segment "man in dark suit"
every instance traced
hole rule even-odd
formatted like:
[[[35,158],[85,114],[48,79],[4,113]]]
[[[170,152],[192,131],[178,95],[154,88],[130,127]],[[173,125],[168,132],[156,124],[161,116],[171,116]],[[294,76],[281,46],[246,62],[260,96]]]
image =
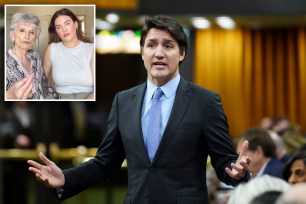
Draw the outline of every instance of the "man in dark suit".
[[[238,144],[237,151],[238,153],[241,145],[242,147],[242,141],[247,140],[249,143],[249,147],[247,151],[247,155],[252,158],[252,162],[249,167],[252,177],[262,176],[261,175],[267,174],[275,177],[282,178],[283,163],[277,158],[276,153],[276,146],[269,132],[269,131],[259,128],[252,128],[247,130],[243,133],[239,139]]]
[[[33,166],[28,169],[35,174],[38,180],[53,188],[57,188],[59,199],[65,199],[75,195],[87,188],[107,180],[118,172],[124,159],[128,161],[128,188],[124,203],[141,204],[147,203],[166,204],[179,203],[202,204],[208,202],[206,180],[206,163],[208,154],[220,180],[230,185],[236,185],[249,179],[248,167],[250,160],[245,153],[249,144],[245,142],[240,156],[236,154],[228,134],[228,126],[219,95],[184,80],[179,73],[179,65],[184,60],[187,49],[187,38],[181,26],[175,19],[164,16],[147,17],[143,28],[140,41],[142,58],[148,75],[147,82],[135,87],[117,94],[114,99],[108,122],[108,129],[104,140],[101,144],[95,157],[89,161],[77,167],[63,171],[41,153],[40,158],[46,164],[44,165],[31,161],[27,162]],[[161,106],[161,120],[157,126],[158,130],[146,130],[152,128],[153,124],[151,117],[152,95],[157,89],[162,91],[158,100]],[[151,140],[153,132],[157,132],[160,137],[157,146]]]

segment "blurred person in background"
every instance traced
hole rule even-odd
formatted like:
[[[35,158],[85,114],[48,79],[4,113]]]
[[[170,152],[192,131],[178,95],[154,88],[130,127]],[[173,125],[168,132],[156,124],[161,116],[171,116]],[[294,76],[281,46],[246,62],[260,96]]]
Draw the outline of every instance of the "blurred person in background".
[[[296,126],[292,126],[286,130],[282,136],[283,141],[284,141],[286,148],[289,154],[291,155],[297,151],[303,144],[306,144],[306,138],[300,127],[297,124]]]
[[[38,143],[44,144],[47,149],[53,143],[57,144],[59,148],[70,148],[75,147],[84,141],[84,135],[87,131],[81,129],[86,128],[83,123],[79,128],[80,124],[74,121],[79,117],[86,119],[84,115],[76,116],[75,111],[78,111],[82,108],[71,102],[52,102],[34,103],[27,101],[14,101],[9,103],[4,103],[5,106],[1,115],[0,132],[0,147],[4,149],[11,149],[11,148],[23,150],[24,149],[35,150]],[[30,176],[27,172],[28,166],[24,160],[8,159],[4,159],[1,167],[4,181],[3,186],[3,199],[9,204],[26,204],[30,200],[37,204],[43,203],[46,204],[55,204],[60,202],[54,196],[52,192],[47,188],[33,181],[29,180]],[[59,164],[72,166],[71,161],[60,161]],[[15,196],[18,191],[19,196]]]
[[[292,124],[291,123],[287,116],[286,118],[284,115],[284,117],[280,117],[276,118],[275,119],[272,126],[271,130],[275,131],[277,133],[281,136],[286,132],[286,130],[290,128]]]
[[[288,191],[284,192],[283,193],[276,202],[276,204],[306,204],[306,183],[298,183],[300,184],[293,185]]]
[[[35,42],[39,37],[40,33],[40,21],[37,16],[24,12],[18,12],[13,15],[11,23],[9,27],[10,33],[10,38],[13,42],[14,46],[7,51],[6,56],[5,70],[6,70],[6,100],[31,99],[57,99],[57,94],[47,80],[44,74],[40,57],[38,53],[32,49]]]
[[[260,176],[269,175],[275,176],[281,178],[282,165],[279,160],[283,159],[282,163],[289,157],[284,146],[281,139],[276,132],[260,127],[260,128],[249,129],[242,134],[239,138],[235,139],[237,146],[237,152],[240,152],[241,145],[241,141],[244,141],[246,138],[249,142],[249,149],[246,153],[252,158],[252,162],[249,167],[252,174],[252,176],[256,178]],[[223,193],[219,189],[219,204],[223,204],[227,203],[234,189],[227,188]],[[263,195],[270,199],[275,199],[280,192],[276,192],[274,196],[268,195]],[[241,200],[238,202],[243,203],[243,201]],[[268,138],[270,134],[271,138]],[[271,193],[269,191],[267,194]],[[258,198],[259,200],[262,198]]]
[[[267,175],[262,175],[264,176],[256,177],[253,179],[246,183],[241,184],[231,193],[227,204],[249,204],[251,203],[253,199],[262,194],[268,192],[284,192],[290,189],[290,185],[285,181],[282,179],[273,176]]]
[[[262,118],[260,122],[260,127],[264,129],[269,130],[273,127],[273,122],[274,124],[273,118],[269,116],[266,116]]]
[[[7,107],[4,113],[3,113],[0,125],[0,147],[3,149],[31,149],[35,148],[35,140],[33,134],[33,120],[32,118],[33,114],[32,110],[29,105],[27,101],[21,101],[19,102],[14,102],[11,106]],[[27,170],[27,166],[24,161],[14,160],[3,160],[2,164],[3,182],[3,202],[9,204],[28,204],[29,186],[29,174],[25,172]]]
[[[252,204],[275,204],[275,203],[280,196],[282,195],[282,191],[268,191],[263,193],[262,193],[253,198],[253,200],[249,203]]]
[[[283,165],[281,161],[276,157],[276,146],[271,137],[268,131],[261,128],[251,128],[242,133],[238,141],[237,146],[237,152],[241,152],[242,145],[244,140],[249,140],[249,146],[247,151],[247,155],[253,160],[250,164],[249,169],[253,177],[260,176],[266,174],[277,177],[282,178],[282,173]]]
[[[306,182],[306,151],[303,147],[298,150],[290,157],[288,161],[285,165],[283,171],[283,178],[291,184],[301,183],[302,182]]]
[[[46,49],[44,56],[44,63],[43,65],[45,73],[48,79],[51,72],[52,74],[52,78],[55,84],[56,90],[59,94],[59,99],[94,99],[94,58],[95,54],[94,45],[81,29],[81,22],[75,14],[70,9],[63,8],[54,13],[51,19],[49,27],[50,43]]]
[[[284,143],[283,138],[282,138],[274,131],[270,130],[268,131],[270,135],[276,146],[276,154],[277,158],[279,158],[282,163],[286,163],[288,160],[290,156],[291,155],[289,155]]]

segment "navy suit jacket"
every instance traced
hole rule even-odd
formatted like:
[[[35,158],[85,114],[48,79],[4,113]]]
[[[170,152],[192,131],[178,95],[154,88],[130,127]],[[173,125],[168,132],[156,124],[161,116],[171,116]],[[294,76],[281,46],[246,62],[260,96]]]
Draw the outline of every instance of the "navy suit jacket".
[[[271,158],[264,170],[263,173],[263,174],[267,174],[272,176],[277,177],[282,179],[283,163],[277,158]]]
[[[146,87],[146,83],[119,93],[115,96],[108,121],[108,127],[105,138],[98,149],[95,158],[79,166],[64,171],[65,179],[64,192],[61,199],[65,199],[74,195],[87,188],[107,180],[118,172],[124,159],[126,158],[128,167],[128,188],[124,204],[143,204],[147,203],[160,204],[198,204],[208,203],[206,180],[206,166],[208,154],[211,158],[211,162],[220,180],[227,184],[234,185],[249,179],[249,174],[239,181],[234,180],[226,173],[225,169],[238,158],[229,136],[227,119],[224,113],[219,95],[187,81],[181,78],[171,113],[154,159],[151,164],[144,142],[141,125],[142,106]]]

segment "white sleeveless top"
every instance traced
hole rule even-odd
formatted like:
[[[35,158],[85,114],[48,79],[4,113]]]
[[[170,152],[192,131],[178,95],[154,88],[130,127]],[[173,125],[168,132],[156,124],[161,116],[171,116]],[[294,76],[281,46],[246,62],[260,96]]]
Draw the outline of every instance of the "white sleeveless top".
[[[85,43],[81,41],[79,45],[73,48],[68,48],[64,46],[62,42],[54,43],[51,44],[50,56],[50,60],[52,65],[52,76],[55,83],[57,92],[67,94],[85,92],[93,92],[93,86],[94,84],[90,67],[90,63],[93,50],[93,43]]]

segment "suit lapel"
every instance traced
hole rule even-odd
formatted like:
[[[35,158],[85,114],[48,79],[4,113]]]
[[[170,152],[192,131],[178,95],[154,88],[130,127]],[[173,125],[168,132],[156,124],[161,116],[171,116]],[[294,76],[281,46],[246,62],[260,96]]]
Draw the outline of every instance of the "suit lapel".
[[[146,162],[150,161],[148,156],[146,156],[144,155],[148,155],[146,147],[144,141],[142,130],[141,122],[142,108],[145,90],[146,88],[146,83],[145,83],[141,85],[140,86],[131,96],[131,112],[132,110],[131,116],[135,116],[133,117],[128,118],[128,120],[130,120],[131,127],[135,127],[135,134],[137,145],[141,151],[140,154],[144,156],[142,157],[145,161]]]
[[[189,87],[189,83],[182,78],[179,84],[174,102],[169,119],[166,126],[165,130],[158,148],[156,154],[152,163],[154,163],[160,157],[162,153],[166,148],[174,133],[181,121],[184,115],[189,103],[191,96]]]

